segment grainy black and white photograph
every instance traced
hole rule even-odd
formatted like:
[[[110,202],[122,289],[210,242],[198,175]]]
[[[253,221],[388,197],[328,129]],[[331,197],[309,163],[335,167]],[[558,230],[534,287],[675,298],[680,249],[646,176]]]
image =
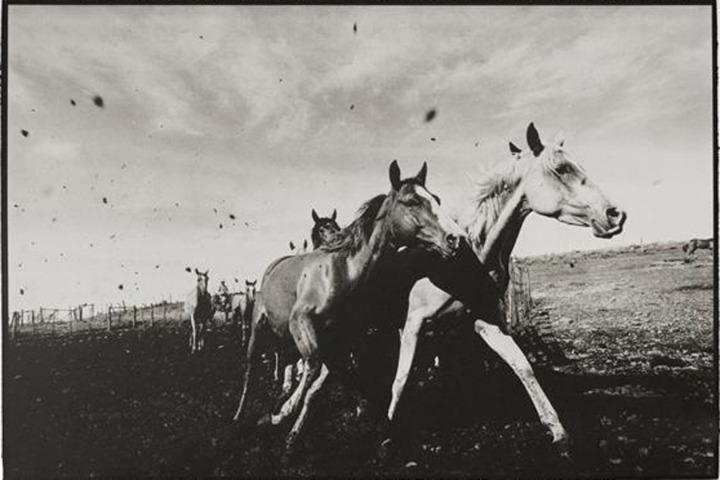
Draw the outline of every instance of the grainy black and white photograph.
[[[447,6],[10,4],[4,9],[4,160],[6,168],[2,459],[5,478],[176,477],[236,477],[717,478],[718,472],[717,300],[714,3],[675,5],[487,5]]]

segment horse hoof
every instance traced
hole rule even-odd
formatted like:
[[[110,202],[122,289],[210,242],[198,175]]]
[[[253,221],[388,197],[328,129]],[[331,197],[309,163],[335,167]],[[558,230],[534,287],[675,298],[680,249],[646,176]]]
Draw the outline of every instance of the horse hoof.
[[[264,414],[257,422],[257,426],[263,426],[271,424],[271,415],[269,414]]]
[[[386,438],[380,445],[378,448],[378,457],[382,465],[384,465],[393,460],[397,453],[397,448],[395,442],[390,438]]]
[[[565,459],[570,460],[572,457],[572,451],[573,443],[571,437],[566,434],[565,436],[558,438],[553,441],[553,445],[559,456]]]

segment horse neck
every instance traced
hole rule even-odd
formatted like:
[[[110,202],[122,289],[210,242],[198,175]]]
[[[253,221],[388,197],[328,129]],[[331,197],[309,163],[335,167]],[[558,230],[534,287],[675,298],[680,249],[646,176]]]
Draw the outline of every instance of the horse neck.
[[[372,232],[368,240],[354,253],[347,256],[346,260],[348,275],[351,284],[355,285],[364,281],[371,273],[384,253],[391,248],[390,238],[391,234],[385,216],[383,219],[376,221]]]
[[[519,182],[514,189],[493,196],[485,199],[477,206],[473,221],[466,229],[474,251],[482,263],[489,269],[490,273],[503,291],[507,288],[509,280],[509,260],[524,221],[530,211],[525,208],[525,197],[522,182]]]

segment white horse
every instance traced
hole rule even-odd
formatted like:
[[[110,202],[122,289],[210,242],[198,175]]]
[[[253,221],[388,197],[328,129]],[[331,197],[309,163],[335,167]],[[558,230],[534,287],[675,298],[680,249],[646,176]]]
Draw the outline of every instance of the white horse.
[[[626,213],[614,205],[589,178],[586,171],[565,151],[562,136],[558,135],[552,144],[544,146],[532,122],[526,133],[529,150],[520,152],[511,144],[512,161],[505,162],[478,184],[477,199],[460,222],[476,256],[489,271],[499,290],[498,298],[502,298],[509,281],[508,268],[510,256],[525,218],[532,212],[572,225],[591,228],[595,237],[608,238],[621,233],[626,217]],[[421,326],[426,319],[467,308],[466,296],[461,302],[451,286],[439,288],[431,276],[417,282],[410,292],[408,313],[401,337],[401,350],[387,417],[393,419],[411,367]],[[504,327],[478,315],[479,308],[473,308],[475,330],[500,357],[510,366],[527,391],[539,415],[541,422],[550,429],[555,443],[569,438],[553,407],[537,381],[528,360]]]
[[[209,271],[201,272],[196,268],[197,282],[196,288],[188,294],[185,304],[185,314],[190,317],[191,329],[191,333],[189,342],[192,354],[200,350],[204,347],[204,342],[207,322],[212,319],[214,312],[214,308],[211,296],[208,291]]]

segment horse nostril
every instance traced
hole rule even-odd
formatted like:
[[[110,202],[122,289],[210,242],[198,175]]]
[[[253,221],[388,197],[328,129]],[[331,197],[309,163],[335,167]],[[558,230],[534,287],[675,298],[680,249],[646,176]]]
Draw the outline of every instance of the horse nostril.
[[[453,247],[457,247],[458,245],[458,236],[454,234],[448,234],[446,237],[447,244]]]
[[[611,207],[606,210],[606,214],[608,219],[612,220],[617,218],[621,216],[621,212],[616,208],[615,207]]]

